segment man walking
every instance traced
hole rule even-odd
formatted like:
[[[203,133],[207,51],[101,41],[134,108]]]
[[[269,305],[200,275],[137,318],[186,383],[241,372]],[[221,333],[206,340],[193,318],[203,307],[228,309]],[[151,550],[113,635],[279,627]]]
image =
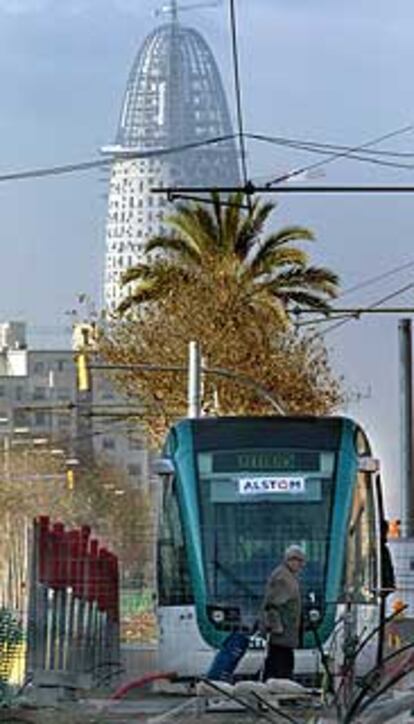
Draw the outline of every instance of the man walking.
[[[302,549],[298,546],[292,545],[286,549],[282,564],[275,568],[267,581],[260,619],[260,628],[263,634],[268,637],[268,645],[263,677],[265,681],[269,678],[292,678],[294,667],[294,650],[299,644],[299,634],[301,622],[301,596],[297,576],[306,563],[306,557]]]

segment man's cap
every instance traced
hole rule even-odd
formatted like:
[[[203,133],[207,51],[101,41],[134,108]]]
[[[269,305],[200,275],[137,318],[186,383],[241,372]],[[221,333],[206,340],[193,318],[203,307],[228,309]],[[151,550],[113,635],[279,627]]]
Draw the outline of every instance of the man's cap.
[[[288,559],[296,558],[301,560],[305,562],[306,560],[306,555],[304,551],[300,546],[296,545],[291,545],[285,550],[284,557],[285,560],[290,560]]]

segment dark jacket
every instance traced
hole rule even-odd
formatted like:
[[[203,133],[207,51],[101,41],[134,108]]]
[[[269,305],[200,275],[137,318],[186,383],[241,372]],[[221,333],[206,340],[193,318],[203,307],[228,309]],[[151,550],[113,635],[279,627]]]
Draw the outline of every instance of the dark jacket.
[[[284,562],[271,573],[266,585],[265,593],[260,615],[260,628],[263,634],[270,634],[270,644],[293,648],[297,648],[299,644],[299,635],[301,616],[301,597],[299,585],[297,579]]]

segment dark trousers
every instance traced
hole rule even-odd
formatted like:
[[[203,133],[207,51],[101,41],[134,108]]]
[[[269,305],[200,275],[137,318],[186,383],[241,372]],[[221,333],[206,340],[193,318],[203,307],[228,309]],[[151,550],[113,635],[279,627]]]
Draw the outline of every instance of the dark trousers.
[[[285,678],[292,679],[294,668],[294,649],[280,646],[269,643],[264,666],[263,680],[265,681],[270,678]]]

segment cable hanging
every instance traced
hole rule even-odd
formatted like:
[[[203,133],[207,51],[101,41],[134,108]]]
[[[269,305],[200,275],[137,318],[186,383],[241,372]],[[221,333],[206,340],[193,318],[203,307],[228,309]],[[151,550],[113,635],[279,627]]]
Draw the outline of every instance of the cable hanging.
[[[247,175],[247,163],[243,175],[244,189],[247,194],[261,191],[269,193],[276,182],[286,181],[312,170],[342,158],[391,167],[412,170],[414,165],[384,161],[377,158],[365,158],[356,154],[358,150],[364,150],[365,154],[369,153],[378,155],[385,154],[412,158],[414,154],[393,154],[389,151],[369,150],[368,146],[380,142],[379,137],[359,146],[338,146],[307,141],[303,141],[254,133],[244,133],[241,115],[241,130],[235,134],[231,134],[169,148],[161,148],[150,150],[133,150],[121,152],[113,152],[105,158],[91,160],[74,163],[35,168],[0,174],[0,182],[14,181],[72,174],[102,168],[108,168],[118,160],[131,160],[143,158],[160,157],[221,143],[238,137],[242,140],[244,151],[242,155],[246,162],[246,151],[243,139],[255,140],[287,147],[303,151],[328,155],[327,158],[281,175],[271,181],[267,182],[267,186],[260,187],[244,179]],[[384,135],[381,139],[391,138],[414,129],[413,124]],[[192,186],[188,193],[202,190]],[[182,189],[170,189],[171,193],[182,191]],[[336,153],[331,153],[331,149],[337,149]],[[230,190],[241,190],[238,186]],[[164,189],[156,189],[159,193]],[[211,191],[210,186],[206,191]],[[282,188],[278,187],[279,193]]]
[[[235,134],[229,134],[222,136],[213,138],[198,142],[190,143],[168,148],[162,148],[142,151],[138,150],[112,153],[108,158],[99,159],[77,163],[67,164],[8,173],[4,174],[0,174],[0,182],[38,178],[69,174],[76,172],[88,171],[93,169],[111,166],[115,162],[119,160],[130,160],[166,156],[208,146],[214,144],[218,144],[235,138]]]
[[[251,133],[249,132],[244,135],[251,140],[261,141],[266,143],[302,149],[306,150],[311,149],[316,152],[321,149],[327,151],[352,151],[352,146],[348,145],[335,144],[310,140],[275,136],[267,134]],[[382,149],[364,148],[363,153],[368,156],[388,157],[399,158],[414,158],[414,152],[400,152]]]
[[[305,322],[297,322],[295,327],[310,326],[331,321],[337,310],[340,319],[321,333],[322,337],[349,322],[353,320],[358,319],[365,313],[375,313],[379,314],[386,313],[390,313],[394,314],[398,313],[414,313],[414,308],[410,307],[390,308],[385,308],[379,309],[381,305],[399,296],[414,287],[414,282],[410,282],[402,287],[386,295],[370,305],[369,306],[350,309],[332,308],[328,315],[321,318]],[[311,313],[318,314],[317,310],[301,310],[299,309],[294,311],[298,316]]]
[[[365,149],[389,139],[399,136],[414,130],[414,124],[409,124],[405,126],[369,140],[361,144],[359,144],[346,150],[333,153],[327,158],[300,168],[290,173],[289,178],[295,175],[298,175],[317,168],[321,166],[325,166],[341,158],[346,158],[351,156],[352,154]],[[266,185],[266,187],[270,187],[287,179],[285,175],[271,179]]]

